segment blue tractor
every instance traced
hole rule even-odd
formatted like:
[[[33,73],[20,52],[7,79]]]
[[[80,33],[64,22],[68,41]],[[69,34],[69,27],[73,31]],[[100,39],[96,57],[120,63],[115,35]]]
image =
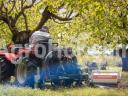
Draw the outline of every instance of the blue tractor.
[[[50,82],[52,86],[70,86],[74,84],[77,85],[81,85],[84,80],[85,82],[88,78],[88,75],[83,73],[77,61],[77,59],[75,55],[73,55],[71,48],[61,48],[63,49],[56,49],[50,52],[46,55],[45,59],[41,59],[34,57],[36,56],[25,57],[20,64],[18,64],[16,69],[17,83],[18,84],[21,86],[28,86],[34,88],[34,87],[38,87],[40,88],[45,87],[45,83],[48,82]],[[58,57],[58,53],[59,55],[60,50],[61,51],[61,55],[62,56]],[[66,55],[65,52],[65,51],[67,51]]]
[[[119,49],[119,55],[122,59],[122,71],[128,71],[128,49],[125,50]],[[125,54],[125,56],[123,56],[123,55],[123,50]]]
[[[30,49],[29,48],[23,49],[19,49],[17,53],[24,54],[26,53],[29,55],[25,56],[23,55],[23,61],[16,65],[16,72],[17,84],[21,86],[27,86],[32,87],[39,86],[40,88],[45,86],[45,82],[49,81],[54,86],[70,86],[75,82],[76,85],[81,85],[83,80],[85,80],[86,76],[82,74],[82,72],[78,63],[77,60],[76,56],[73,54],[72,49],[73,48],[59,48],[58,46],[54,46],[59,44],[55,43],[50,42],[53,40],[49,37],[49,33],[46,32],[42,34],[42,32],[38,31],[31,36],[31,40],[30,40],[34,46]],[[46,52],[45,54],[41,54],[44,52]],[[38,57],[37,54],[40,56],[42,57]],[[36,45],[35,43],[36,41]],[[50,51],[49,49],[50,47]],[[45,49],[47,50],[44,50]]]

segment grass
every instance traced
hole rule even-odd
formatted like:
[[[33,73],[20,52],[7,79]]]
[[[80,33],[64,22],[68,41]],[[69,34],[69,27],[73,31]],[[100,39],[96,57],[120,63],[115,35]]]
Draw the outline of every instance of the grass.
[[[123,72],[122,75],[122,79],[123,81],[127,81],[128,83],[128,72]]]
[[[122,90],[116,89],[109,89],[93,88],[89,88],[85,87],[81,88],[60,88],[55,90],[51,89],[40,90],[36,89],[22,88],[11,87],[5,86],[3,87],[2,85],[0,88],[0,96],[128,96],[128,91],[125,89],[120,89]]]

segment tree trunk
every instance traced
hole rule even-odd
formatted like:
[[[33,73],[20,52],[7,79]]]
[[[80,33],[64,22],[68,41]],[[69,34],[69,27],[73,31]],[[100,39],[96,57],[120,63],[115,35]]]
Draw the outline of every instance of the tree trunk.
[[[31,32],[21,31],[23,32],[19,32],[15,34],[13,34],[12,39],[12,41],[16,44],[25,44],[29,43],[29,37],[31,36]]]

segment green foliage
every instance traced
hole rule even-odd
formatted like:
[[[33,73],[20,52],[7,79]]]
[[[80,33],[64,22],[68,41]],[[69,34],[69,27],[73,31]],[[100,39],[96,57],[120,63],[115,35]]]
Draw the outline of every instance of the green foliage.
[[[6,24],[2,24],[4,25],[0,26],[0,45],[9,43],[10,41],[11,43],[10,39],[12,36],[12,34],[8,28]]]
[[[128,0],[78,0],[39,0],[33,7],[25,11],[25,12],[27,16],[28,25],[30,30],[33,30],[40,21],[41,15],[40,11],[43,11],[46,6],[49,6],[49,11],[59,16],[64,17],[68,14],[73,10],[74,15],[75,14],[79,13],[79,16],[75,17],[74,17],[72,21],[65,22],[61,22],[57,19],[56,22],[62,23],[64,24],[60,24],[56,23],[52,18],[45,24],[50,27],[50,32],[55,40],[61,42],[60,44],[63,45],[68,44],[75,47],[77,44],[81,44],[89,46],[96,44],[104,46],[115,46],[118,44],[123,44],[121,43],[127,44],[128,42],[127,34],[128,28],[128,4]],[[9,41],[10,36],[11,38],[10,32],[8,29],[8,27],[2,24],[1,27],[0,34],[5,34],[7,41]],[[25,28],[25,22],[23,18],[24,17],[20,17],[17,23],[17,24],[19,30],[24,30]],[[11,15],[15,17],[15,14],[20,11],[20,7],[21,5],[20,0],[16,0],[16,5],[17,9],[14,9],[11,14]],[[10,8],[13,6],[10,2],[7,7]],[[29,1],[24,4],[28,6],[31,2]],[[2,30],[7,30],[6,32],[2,33]],[[9,0],[4,0],[5,4]],[[81,36],[81,34],[83,34],[86,36]],[[59,35],[63,35],[61,36],[59,38]],[[1,5],[2,0],[0,2]]]
[[[105,0],[98,2],[94,2],[89,10],[86,11],[90,14],[85,15],[88,17],[89,23],[88,21],[89,27],[90,25],[92,30],[91,33],[91,39],[97,43],[101,45],[105,45],[110,44],[112,45],[121,44],[123,43],[126,44],[128,43],[127,40],[128,40],[127,37],[128,26],[127,9],[128,1],[126,0],[123,1],[119,0],[114,1],[112,0]],[[90,27],[89,28],[90,30]]]
[[[113,47],[117,45],[118,44],[127,44],[128,42],[127,36],[128,36],[127,32],[128,30],[128,23],[127,8],[128,2],[127,0],[125,1],[127,2],[118,0],[114,1],[112,0],[94,1],[92,0],[91,2],[90,0],[84,1],[80,0],[80,3],[78,0],[77,4],[80,4],[78,8],[77,5],[71,7],[74,9],[78,11],[79,11],[80,15],[79,17],[73,19],[73,21],[69,24],[63,25],[67,27],[60,27],[60,24],[58,27],[62,33],[66,34],[68,35],[63,35],[65,39],[62,41],[65,41],[72,44],[79,44],[77,43],[78,39],[81,43],[78,45],[82,44],[81,45],[93,46],[92,45],[96,44],[104,46]],[[86,38],[78,36],[79,34],[83,34],[88,35],[88,38]],[[74,4],[75,0],[73,1],[71,5]],[[69,40],[73,37],[75,38],[73,39],[74,40]],[[57,28],[57,26],[53,28]],[[77,40],[75,41],[74,39],[75,39]],[[82,40],[82,41],[80,40],[81,38]],[[54,27],[54,24],[53,25]]]

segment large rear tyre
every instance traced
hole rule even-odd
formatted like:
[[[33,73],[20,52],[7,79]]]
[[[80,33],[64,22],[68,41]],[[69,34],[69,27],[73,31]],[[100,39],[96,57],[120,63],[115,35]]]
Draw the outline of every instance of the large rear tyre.
[[[21,63],[17,65],[16,71],[16,75],[17,81],[19,86],[28,87],[35,88],[35,83],[36,85],[35,79],[35,75],[37,75],[37,62],[35,60],[29,59],[24,59]]]
[[[0,57],[0,83],[5,83],[9,81],[11,76],[15,75],[14,74],[15,69],[15,65],[11,63],[11,62],[7,60],[3,57]]]

